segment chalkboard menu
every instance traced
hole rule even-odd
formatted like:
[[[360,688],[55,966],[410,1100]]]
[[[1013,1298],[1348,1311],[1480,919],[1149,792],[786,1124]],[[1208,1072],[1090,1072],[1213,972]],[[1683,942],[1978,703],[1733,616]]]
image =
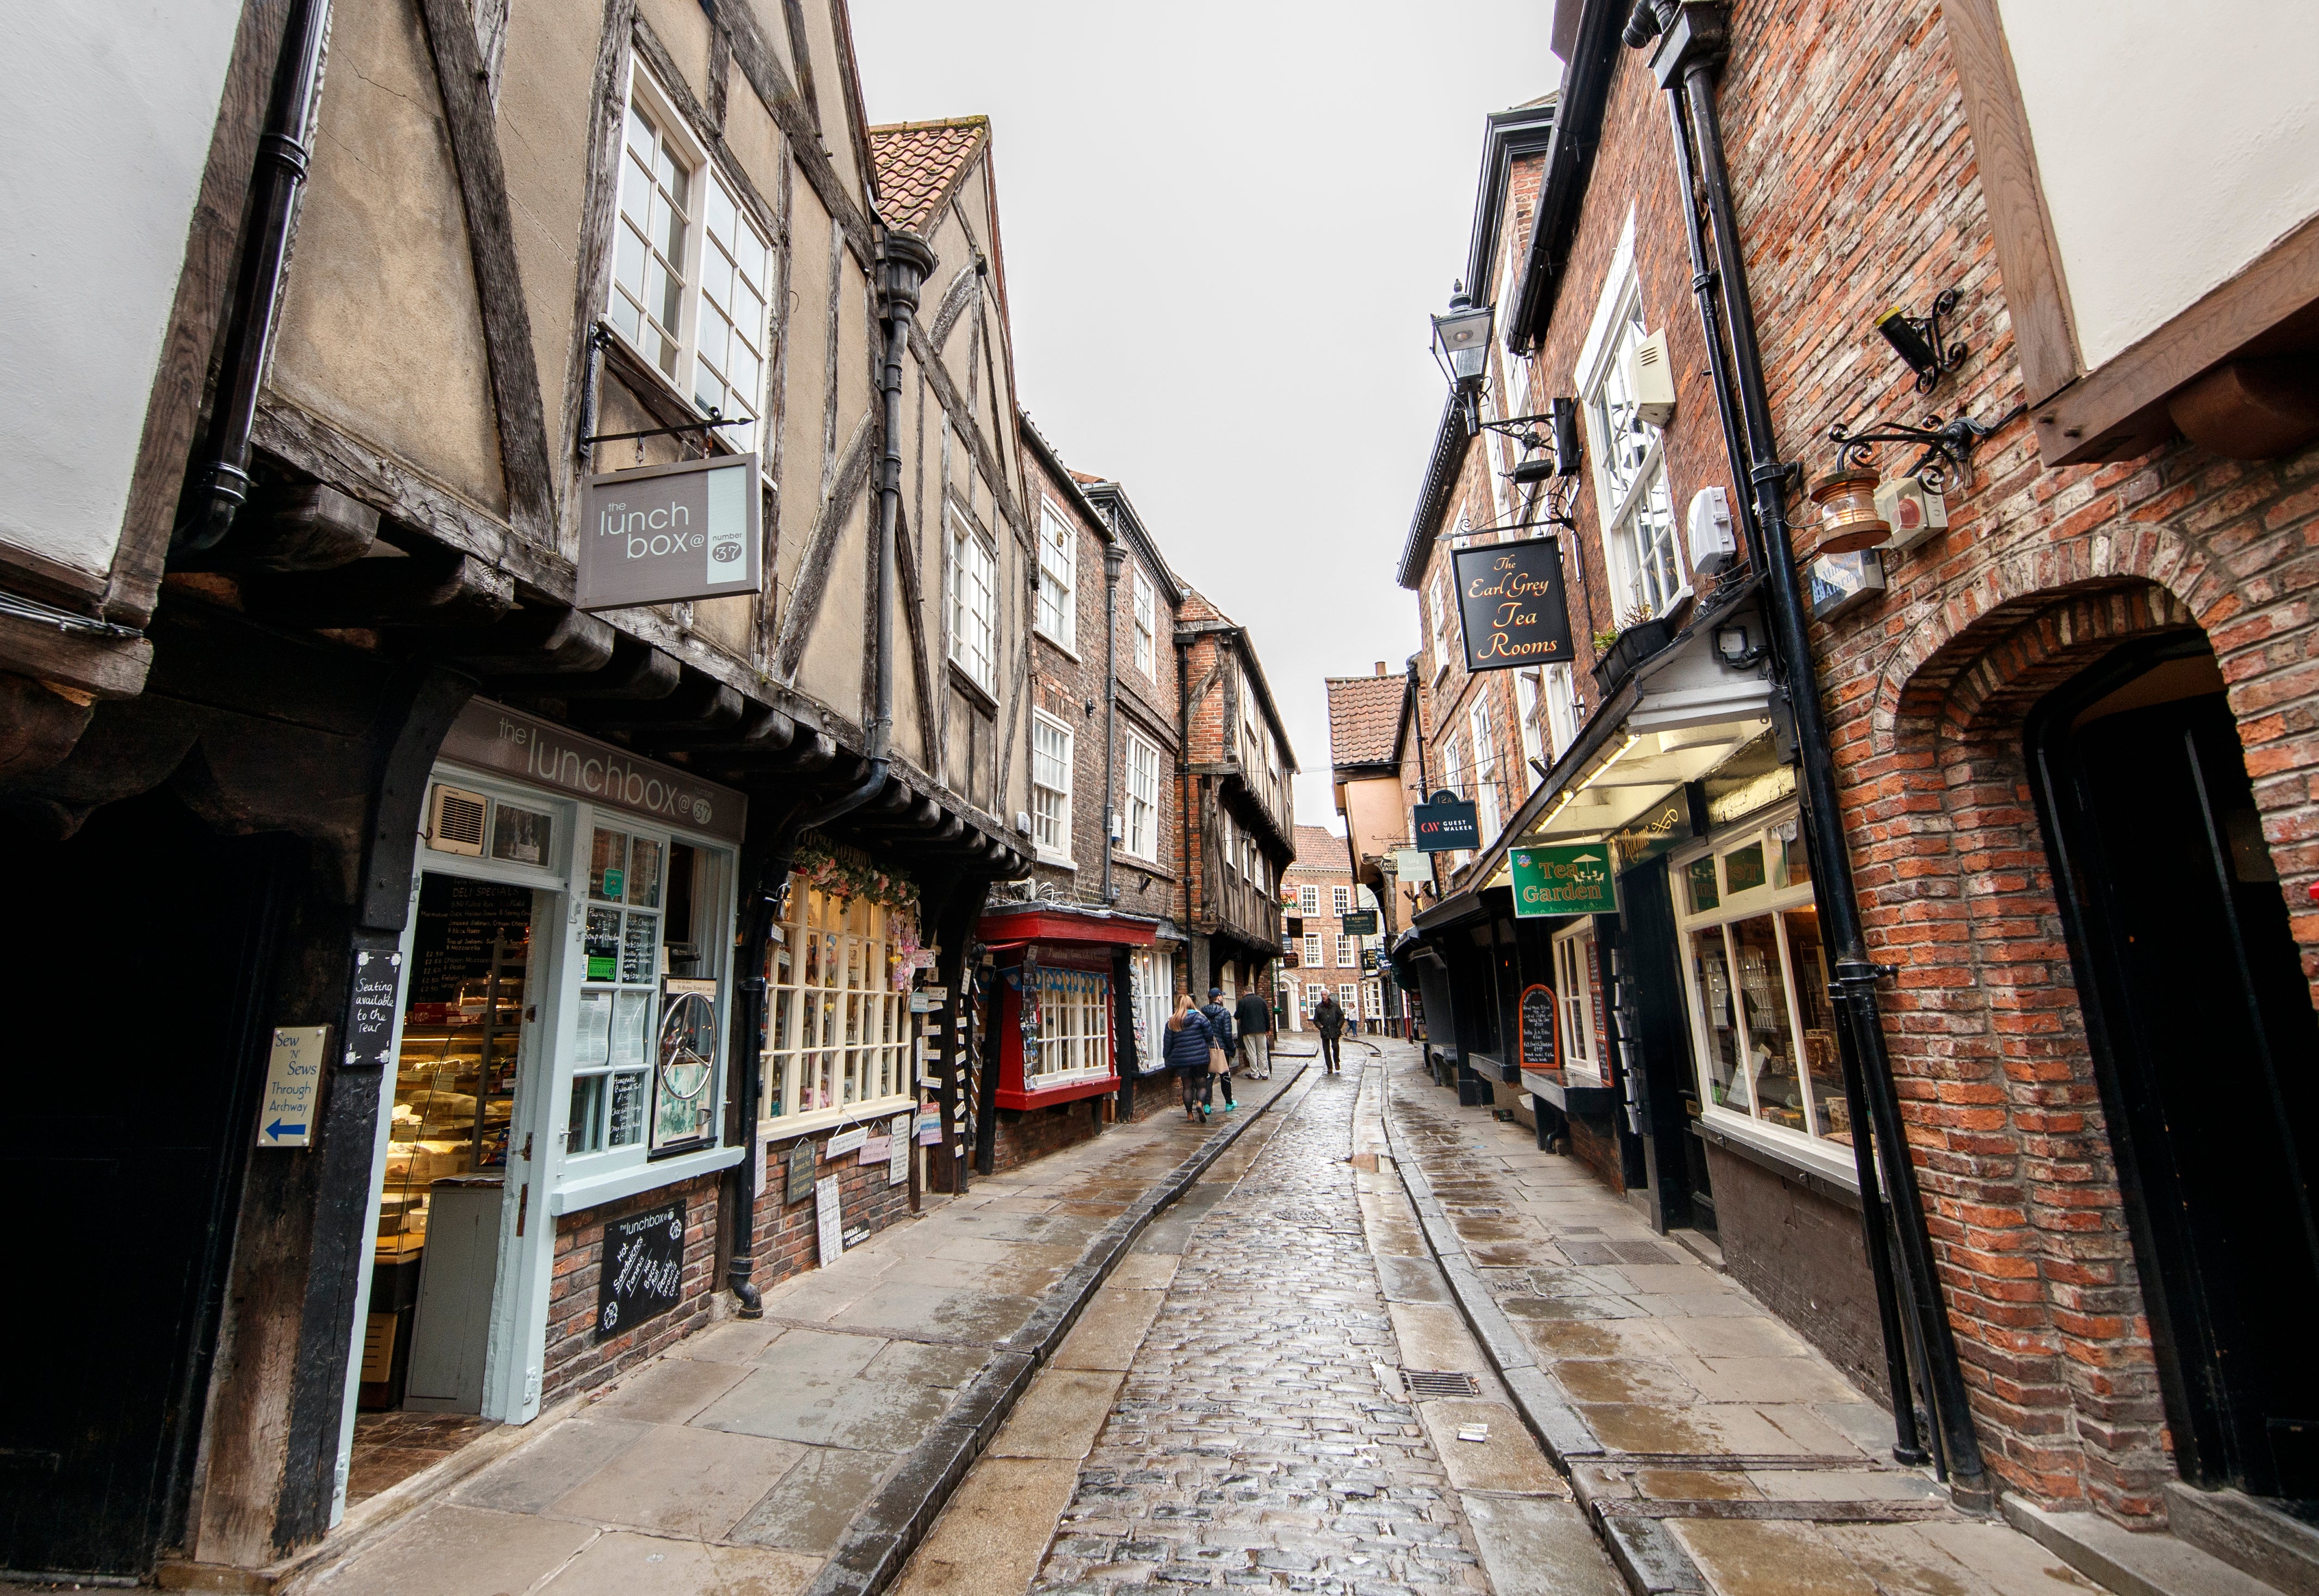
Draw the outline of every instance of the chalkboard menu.
[[[414,933],[411,1001],[420,1004],[447,1004],[456,1001],[461,982],[482,978],[490,969],[493,934],[504,934],[511,946],[525,941],[532,913],[532,889],[429,873],[424,879]]]
[[[1533,984],[1524,988],[1520,1000],[1520,1060],[1523,1067],[1536,1069],[1559,1069],[1557,996],[1550,987],[1543,984]]]
[[[382,933],[366,938],[357,933],[343,1063],[349,1067],[383,1067],[391,1060],[393,1023],[398,1011],[402,960],[393,937]]]
[[[677,1197],[640,1213],[607,1222],[600,1269],[599,1305],[594,1339],[599,1342],[610,1339],[672,1309],[681,1299],[684,1240],[684,1204]]]

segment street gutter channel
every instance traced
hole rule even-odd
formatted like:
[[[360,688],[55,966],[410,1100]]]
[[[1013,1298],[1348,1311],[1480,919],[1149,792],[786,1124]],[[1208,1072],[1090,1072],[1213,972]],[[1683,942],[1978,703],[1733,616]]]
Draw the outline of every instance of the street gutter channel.
[[[1160,1213],[1183,1196],[1236,1141],[1292,1092],[1309,1066],[1310,1055],[1264,1104],[1218,1131],[1088,1242],[1078,1261],[1042,1294],[1038,1309],[968,1384],[925,1438],[917,1444],[864,1504],[802,1596],[878,1596],[894,1581],[1041,1367],[1050,1360],[1098,1288]]]

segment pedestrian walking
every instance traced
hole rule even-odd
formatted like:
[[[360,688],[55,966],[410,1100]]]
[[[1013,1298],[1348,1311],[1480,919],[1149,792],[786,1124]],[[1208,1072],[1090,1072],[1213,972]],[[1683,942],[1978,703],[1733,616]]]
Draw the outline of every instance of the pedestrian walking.
[[[1340,1073],[1340,1038],[1348,1017],[1333,996],[1324,996],[1314,1009],[1313,1017],[1320,1038],[1320,1044],[1326,1074]]]
[[[1252,989],[1239,999],[1234,1013],[1239,1039],[1241,1061],[1253,1081],[1270,1078],[1269,1036],[1274,1025],[1271,1005]]]
[[[1205,1122],[1208,1071],[1214,1048],[1214,1037],[1204,1014],[1194,1007],[1189,992],[1178,992],[1176,1011],[1165,1024],[1162,1050],[1163,1062],[1176,1073],[1180,1082],[1187,1122]]]
[[[1209,1002],[1199,1011],[1206,1020],[1219,1054],[1212,1069],[1211,1088],[1220,1085],[1223,1096],[1224,1112],[1237,1111],[1230,1065],[1236,1048],[1236,1030],[1232,1011],[1223,1005],[1222,987],[1211,987],[1209,993]]]

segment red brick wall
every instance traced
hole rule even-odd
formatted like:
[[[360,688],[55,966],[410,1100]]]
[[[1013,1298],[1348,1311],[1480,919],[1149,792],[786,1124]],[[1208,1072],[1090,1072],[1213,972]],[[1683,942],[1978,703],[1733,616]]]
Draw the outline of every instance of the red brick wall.
[[[756,1203],[753,1278],[761,1290],[768,1290],[786,1278],[819,1266],[816,1212],[811,1184],[794,1195],[785,1190],[785,1168],[792,1139],[773,1143],[769,1178]],[[832,1161],[825,1151],[834,1131],[813,1135],[817,1147],[816,1178],[838,1176],[844,1229],[850,1231],[867,1223],[872,1234],[909,1217],[908,1182],[889,1186],[887,1163],[862,1166],[857,1152],[846,1152]],[[869,1121],[871,1135],[881,1133],[890,1118]]]
[[[1030,1110],[999,1109],[994,1141],[994,1170],[1006,1170],[1093,1139],[1101,1133],[1106,1104],[1116,1099],[1094,1097]]]
[[[542,1372],[543,1401],[552,1401],[564,1393],[591,1389],[709,1322],[711,1297],[723,1284],[719,1242],[722,1177],[712,1174],[557,1219]],[[672,1310],[599,1343],[594,1339],[607,1222],[660,1205],[674,1196],[685,1203],[681,1300]]]

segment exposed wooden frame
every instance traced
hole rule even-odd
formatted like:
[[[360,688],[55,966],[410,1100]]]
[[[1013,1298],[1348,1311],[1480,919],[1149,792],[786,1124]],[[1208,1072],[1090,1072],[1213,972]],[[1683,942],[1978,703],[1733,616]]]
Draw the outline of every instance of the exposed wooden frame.
[[[813,618],[817,614],[839,538],[869,480],[876,456],[877,430],[875,411],[863,414],[835,474],[830,491],[824,494],[794,578],[771,654],[772,672],[779,680],[791,683],[801,664]]]
[[[2307,220],[2233,276],[2100,366],[2088,371],[2076,337],[2058,244],[2036,165],[2029,121],[1995,0],[1948,0],[1942,14],[1962,90],[2031,412],[2044,464],[2049,467],[2136,457],[2162,444],[2176,429],[2166,408],[2167,397],[2217,364],[2240,354],[2289,319],[2319,308],[2319,217]]]

